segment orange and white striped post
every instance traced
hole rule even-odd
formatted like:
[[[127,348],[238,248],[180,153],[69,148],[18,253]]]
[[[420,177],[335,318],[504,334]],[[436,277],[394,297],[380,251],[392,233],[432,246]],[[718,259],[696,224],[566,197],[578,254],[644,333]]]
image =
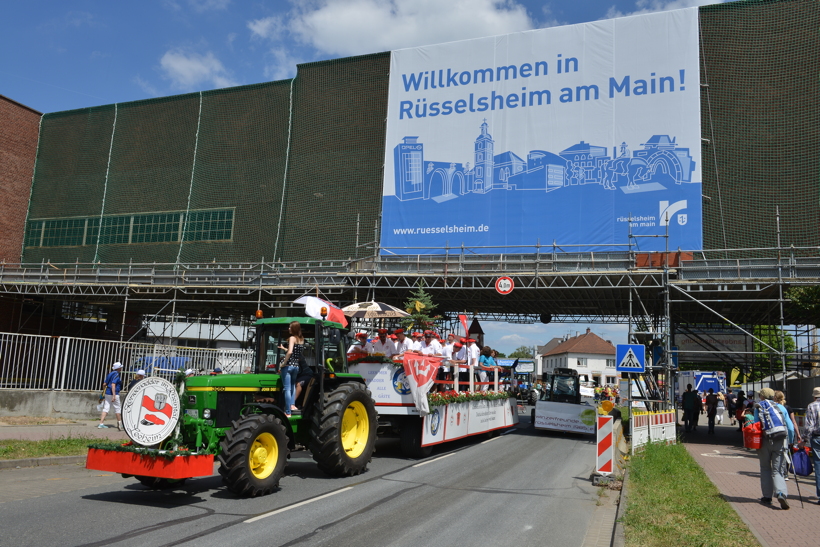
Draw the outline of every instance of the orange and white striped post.
[[[598,416],[597,421],[597,449],[596,472],[602,475],[611,475],[613,472],[613,425],[614,417],[610,416]]]

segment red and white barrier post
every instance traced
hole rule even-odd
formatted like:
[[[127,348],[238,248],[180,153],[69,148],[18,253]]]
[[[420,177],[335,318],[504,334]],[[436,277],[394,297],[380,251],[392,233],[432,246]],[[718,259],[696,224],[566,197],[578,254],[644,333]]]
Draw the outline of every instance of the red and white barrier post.
[[[598,416],[597,421],[597,450],[596,473],[602,475],[612,475],[614,466],[613,459],[613,448],[614,444],[613,439],[613,425],[614,417],[610,416]]]

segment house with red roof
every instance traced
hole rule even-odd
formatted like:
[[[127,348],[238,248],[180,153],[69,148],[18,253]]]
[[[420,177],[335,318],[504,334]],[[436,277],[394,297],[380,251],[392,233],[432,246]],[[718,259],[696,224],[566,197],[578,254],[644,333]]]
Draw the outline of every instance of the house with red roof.
[[[586,381],[593,381],[600,385],[616,385],[619,379],[619,375],[616,371],[616,348],[610,341],[602,339],[588,328],[586,333],[567,338],[554,346],[551,341],[552,348],[540,355],[543,372],[548,373],[557,368],[569,368],[576,369],[580,376],[586,376]]]

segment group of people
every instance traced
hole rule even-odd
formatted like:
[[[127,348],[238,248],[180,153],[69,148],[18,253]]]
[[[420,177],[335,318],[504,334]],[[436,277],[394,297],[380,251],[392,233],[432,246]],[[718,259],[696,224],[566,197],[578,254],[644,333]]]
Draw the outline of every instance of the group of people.
[[[783,510],[789,509],[787,482],[789,478],[790,456],[793,447],[799,448],[810,447],[811,458],[814,463],[817,497],[820,505],[820,453],[820,387],[814,388],[812,395],[814,399],[806,411],[804,428],[802,434],[793,410],[787,403],[784,392],[766,388],[759,389],[756,402],[753,393],[745,394],[742,390],[735,394],[731,390],[715,393],[711,387],[704,396],[692,389],[691,383],[682,395],[681,405],[684,412],[684,425],[687,432],[696,430],[699,415],[706,413],[708,420],[708,434],[714,434],[714,425],[722,423],[725,411],[729,411],[731,426],[738,425],[738,431],[759,422],[762,430],[761,445],[757,452],[760,469],[760,480],[762,496],[759,501],[765,505],[771,505],[775,499]]]
[[[596,403],[607,400],[619,405],[620,401],[620,389],[616,386],[607,385],[601,386],[596,386],[594,389],[594,399]]]
[[[443,357],[444,361],[437,374],[436,390],[443,391],[452,388],[453,374],[458,371],[458,382],[463,385],[470,383],[469,367],[474,366],[474,380],[479,383],[483,392],[489,389],[489,383],[494,382],[497,371],[497,352],[488,346],[478,347],[476,340],[472,338],[457,338],[453,332],[442,338],[434,330],[426,330],[422,332],[413,332],[408,336],[404,329],[398,328],[392,333],[383,328],[377,331],[377,337],[369,341],[365,333],[356,334],[357,343],[351,346],[347,353],[349,357],[369,355],[377,355],[395,359],[402,359],[405,353],[412,352],[426,355]]]

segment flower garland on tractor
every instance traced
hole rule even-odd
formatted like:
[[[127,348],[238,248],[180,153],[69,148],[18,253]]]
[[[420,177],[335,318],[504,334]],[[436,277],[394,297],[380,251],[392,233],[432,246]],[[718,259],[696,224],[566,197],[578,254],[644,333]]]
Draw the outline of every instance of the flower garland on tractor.
[[[442,392],[431,392],[427,394],[429,407],[441,406],[453,403],[461,403],[473,401],[480,401],[487,400],[489,401],[509,398],[510,394],[505,391],[489,391],[469,392],[463,391],[459,392],[451,391],[446,391]]]

